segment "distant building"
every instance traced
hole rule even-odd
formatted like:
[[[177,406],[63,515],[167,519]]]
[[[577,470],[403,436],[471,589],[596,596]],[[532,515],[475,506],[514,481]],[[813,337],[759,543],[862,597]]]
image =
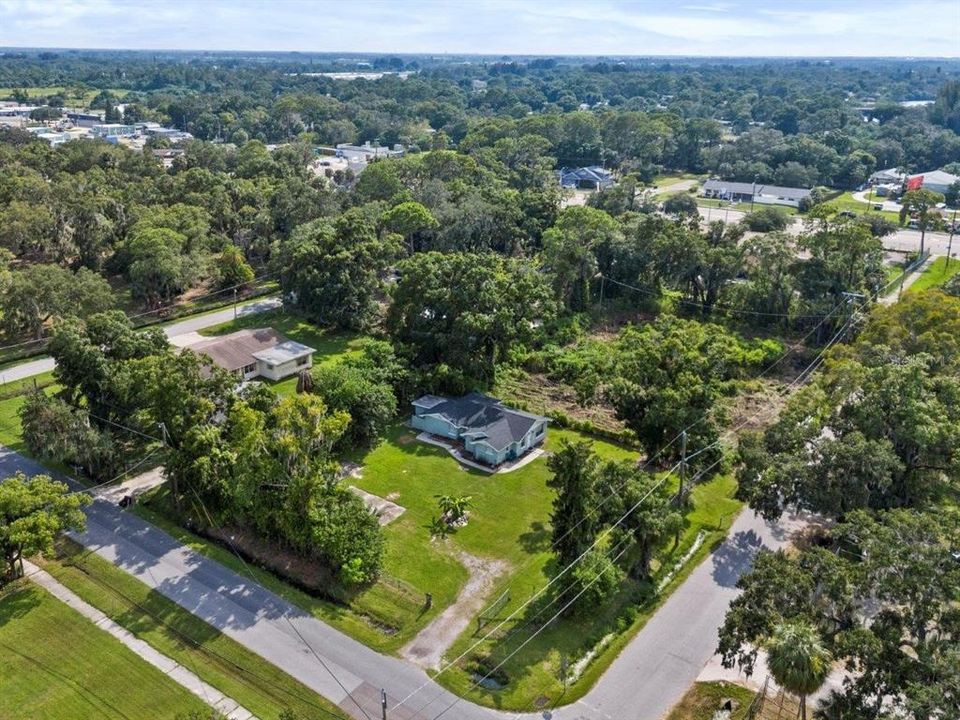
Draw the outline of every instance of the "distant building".
[[[5,117],[15,117],[26,118],[30,116],[32,112],[42,106],[9,105],[0,106],[0,116]]]
[[[765,204],[785,205],[797,207],[803,199],[810,196],[810,189],[784,187],[759,183],[747,183],[710,179],[702,185],[702,196],[708,198]]]
[[[902,184],[907,175],[896,168],[889,168],[884,170],[880,170],[872,174],[869,179],[870,183],[877,185]]]
[[[271,328],[261,328],[241,331],[199,342],[188,346],[191,351],[208,356],[215,364],[246,381],[261,376],[273,380],[280,380],[312,367],[312,361],[315,349],[288,339]]]
[[[592,189],[596,190],[605,189],[614,185],[615,181],[611,172],[599,166],[590,166],[577,168],[561,168],[558,172],[560,185],[565,188],[584,189]]]
[[[465,452],[487,465],[495,467],[509,460],[517,459],[544,441],[548,422],[547,418],[506,407],[497,399],[476,392],[454,399],[431,395],[424,395],[413,402],[414,413],[410,422],[414,428],[440,437],[463,442]]]
[[[104,114],[91,111],[66,111],[66,118],[76,126],[91,128],[104,122]]]
[[[941,170],[936,170],[928,172],[909,176],[906,180],[906,185],[907,189],[914,189],[918,186],[944,195],[950,187],[956,182],[960,181],[960,177]]]
[[[115,123],[108,123],[106,124],[98,124],[92,126],[92,132],[93,136],[98,138],[121,137],[130,137],[137,134],[137,130],[134,125],[130,125]]]

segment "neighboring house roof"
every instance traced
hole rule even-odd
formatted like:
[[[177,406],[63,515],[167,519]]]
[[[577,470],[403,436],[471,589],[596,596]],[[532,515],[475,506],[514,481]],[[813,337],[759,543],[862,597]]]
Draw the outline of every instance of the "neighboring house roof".
[[[448,399],[430,395],[424,396],[413,402],[413,405],[427,409],[429,415],[436,415],[462,430],[463,437],[476,441],[483,442],[499,452],[516,442],[520,442],[531,428],[539,422],[547,422],[547,418],[506,407],[497,399],[475,392],[459,398]]]
[[[561,183],[577,183],[583,181],[595,182],[599,184],[608,184],[613,182],[613,176],[611,172],[599,166],[588,166],[590,167],[570,168],[561,168],[559,172]]]
[[[269,354],[279,347],[279,356],[286,356],[287,360],[315,351],[312,349],[289,340],[271,328],[260,328],[238,331],[224,336],[213,338],[193,345],[188,348],[199,354],[207,355],[217,365],[229,371],[235,371],[253,363],[262,355]],[[297,346],[296,355],[286,355],[293,349],[287,346]],[[278,360],[266,362],[284,362]]]
[[[871,179],[882,179],[901,180],[905,178],[906,174],[894,167],[886,169],[875,171],[871,176]]]
[[[316,351],[310,347],[291,340],[285,340],[267,349],[253,353],[253,357],[269,364],[277,365],[310,355]]]
[[[921,178],[924,185],[930,184],[937,185],[950,186],[955,182],[960,181],[960,177],[941,170],[936,170],[909,176],[909,179]]]
[[[772,196],[792,200],[799,200],[809,196],[811,191],[808,189],[787,187],[756,183],[733,182],[714,179],[705,181],[703,188],[704,192],[708,190],[725,194],[755,194],[759,196]]]

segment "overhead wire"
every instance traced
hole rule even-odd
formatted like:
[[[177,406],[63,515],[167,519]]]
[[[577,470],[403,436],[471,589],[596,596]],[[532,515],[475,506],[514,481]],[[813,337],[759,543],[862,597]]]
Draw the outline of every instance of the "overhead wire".
[[[477,640],[457,657],[443,665],[431,678],[435,678],[456,664],[503,627],[508,622],[539,597],[576,564],[596,545],[599,539],[558,574],[482,637]],[[837,309],[845,305],[846,301],[837,304],[829,313],[821,317],[821,321],[796,345],[790,347],[762,371],[761,376],[769,372],[778,365],[801,344],[816,332]],[[648,467],[658,457],[681,437],[683,433],[706,419],[705,415],[689,425],[666,444],[644,463],[644,467]],[[393,706],[394,710],[403,705],[432,682],[427,681]],[[719,445],[720,439],[686,457],[687,461]],[[651,491],[659,488],[681,464],[677,463],[665,473],[663,478]],[[596,509],[591,509],[591,514],[615,496],[622,487],[610,493],[599,502]],[[565,533],[564,538],[590,517],[586,515]]]

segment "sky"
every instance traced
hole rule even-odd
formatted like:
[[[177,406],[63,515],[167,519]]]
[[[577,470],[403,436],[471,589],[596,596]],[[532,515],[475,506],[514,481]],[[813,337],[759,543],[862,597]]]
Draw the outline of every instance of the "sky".
[[[960,57],[960,0],[569,0],[0,0],[0,46],[29,47],[279,51],[520,55],[865,56]]]

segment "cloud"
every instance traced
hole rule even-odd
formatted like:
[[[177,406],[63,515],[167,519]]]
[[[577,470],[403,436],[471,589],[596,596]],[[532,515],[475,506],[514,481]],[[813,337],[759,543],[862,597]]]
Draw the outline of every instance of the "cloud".
[[[480,54],[667,55],[761,56],[766,55],[828,56],[959,56],[960,3],[955,0],[808,0],[791,4],[777,0],[693,0],[685,4],[647,0],[375,0],[334,1],[274,0],[268,3],[251,0],[179,0],[155,3],[130,0],[0,0],[0,45],[26,47],[110,47],[140,49],[278,50]]]

